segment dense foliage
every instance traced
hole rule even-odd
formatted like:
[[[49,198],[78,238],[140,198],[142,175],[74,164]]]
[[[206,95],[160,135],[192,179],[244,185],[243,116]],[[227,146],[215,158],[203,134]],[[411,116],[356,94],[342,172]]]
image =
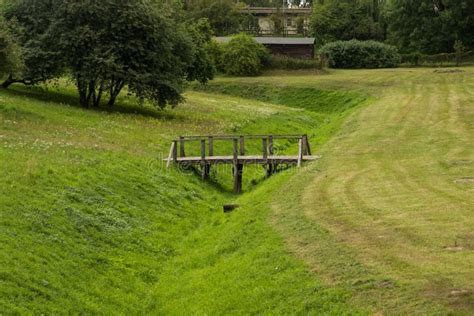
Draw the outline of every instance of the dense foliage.
[[[377,20],[379,14],[369,14],[366,6],[358,2],[350,1],[331,1],[321,5],[317,5],[314,10],[314,14],[311,18],[310,25],[311,34],[316,38],[316,42],[321,45],[332,41],[341,40],[349,40],[353,39],[366,40],[372,39],[377,40],[384,40],[384,34],[383,26]]]
[[[120,92],[127,86],[129,93],[136,95],[140,100],[147,99],[160,107],[177,104],[181,99],[181,94],[185,80],[197,80],[205,82],[213,77],[214,69],[206,47],[211,38],[209,25],[204,21],[193,23],[178,23],[167,17],[150,2],[137,0],[122,3],[109,1],[98,3],[54,0],[48,1],[22,0],[14,3],[7,14],[8,18],[16,24],[15,30],[22,46],[23,55],[27,69],[24,78],[17,79],[10,76],[6,83],[19,82],[33,84],[60,76],[66,70],[72,77],[78,89],[81,105],[86,107],[99,105],[103,96],[108,95],[108,105],[113,105]]]
[[[304,59],[294,58],[286,56],[280,55],[272,55],[269,59],[267,67],[269,69],[295,70],[310,69],[322,69],[325,65],[324,58],[310,59]]]
[[[20,77],[20,74],[14,72],[10,73],[8,79],[3,83],[3,87],[7,87],[13,83],[18,82],[26,84],[36,84],[51,79],[60,75],[63,70],[64,63],[62,54],[57,49],[58,40],[49,33],[56,7],[60,5],[61,1],[57,0],[44,1],[26,0],[19,0],[17,1],[11,1],[5,10],[5,15],[9,23],[10,29],[21,50],[21,58],[25,66]]]
[[[440,53],[453,52],[455,40],[459,40],[467,46],[471,48],[474,44],[474,1],[470,0],[392,0],[387,7],[387,17],[390,42],[396,45],[404,52]]]
[[[353,40],[349,41],[338,41],[327,44],[321,48],[320,52],[327,60],[330,66],[334,68],[383,68],[396,67],[400,61],[400,56],[397,51],[396,47],[374,41],[364,41]]]
[[[242,33],[232,37],[232,39],[228,43],[223,46],[222,59],[221,61],[222,67],[225,73],[233,75],[244,75],[251,76],[258,75],[262,71],[265,64],[268,60],[269,56],[268,52],[264,46],[256,42],[255,39],[248,35]]]
[[[23,69],[22,64],[21,55],[19,47],[13,38],[7,27],[6,23],[0,17],[0,77],[10,74],[13,75],[19,75]]]
[[[188,18],[192,20],[196,20],[204,18],[208,19],[212,28],[216,35],[221,35],[219,36],[233,34],[239,31],[242,18],[239,12],[239,7],[231,0],[221,0],[217,1],[213,0],[195,0],[193,1],[185,1],[185,7]]]

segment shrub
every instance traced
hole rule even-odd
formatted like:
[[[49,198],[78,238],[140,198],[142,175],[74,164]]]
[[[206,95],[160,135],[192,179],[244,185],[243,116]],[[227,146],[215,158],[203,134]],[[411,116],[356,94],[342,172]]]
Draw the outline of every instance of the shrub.
[[[270,69],[296,70],[309,69],[322,69],[324,66],[324,61],[322,58],[312,59],[299,59],[281,55],[274,55],[269,58],[269,62],[267,67]]]
[[[218,43],[216,40],[213,39],[208,43],[206,48],[210,57],[211,58],[214,65],[218,71],[223,72],[224,72],[222,60],[223,58],[223,47],[224,45]]]
[[[329,66],[333,68],[385,68],[396,67],[400,62],[400,56],[396,48],[393,46],[374,41],[365,41],[352,40],[348,41],[338,41],[326,44],[320,50],[321,55],[327,58]]]
[[[254,38],[245,34],[239,34],[232,37],[232,39],[223,47],[222,60],[222,68],[225,73],[232,75],[241,75],[254,76],[260,74],[264,65],[268,63],[269,54],[264,46],[256,42]]]

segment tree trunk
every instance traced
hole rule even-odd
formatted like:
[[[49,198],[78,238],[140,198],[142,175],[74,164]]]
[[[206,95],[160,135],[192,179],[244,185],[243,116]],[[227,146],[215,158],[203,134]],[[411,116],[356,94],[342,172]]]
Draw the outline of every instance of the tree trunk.
[[[110,97],[108,102],[108,106],[112,107],[115,103],[116,99],[120,93],[123,88],[125,84],[123,81],[120,81],[115,84],[115,85],[111,87],[110,92]]]
[[[2,83],[1,87],[6,89],[12,84],[16,82],[13,78],[12,75],[9,75],[7,79]]]
[[[80,78],[78,78],[76,79],[77,83],[77,86],[79,94],[80,105],[86,108],[90,107],[89,106],[88,99],[88,91],[86,82]]]

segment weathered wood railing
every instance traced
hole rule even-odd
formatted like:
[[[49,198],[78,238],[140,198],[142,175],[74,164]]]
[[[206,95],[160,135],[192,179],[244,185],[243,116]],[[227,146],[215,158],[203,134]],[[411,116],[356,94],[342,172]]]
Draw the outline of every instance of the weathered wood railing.
[[[242,174],[244,164],[259,164],[265,166],[268,177],[275,172],[279,164],[297,165],[299,168],[305,160],[307,161],[319,158],[311,155],[311,151],[307,135],[205,135],[201,136],[181,136],[172,142],[167,162],[167,168],[173,163],[200,166],[202,174],[202,178],[206,179],[210,173],[211,165],[220,164],[233,164],[234,186],[234,191],[240,194],[242,187]],[[289,140],[298,140],[298,156],[275,155],[274,150],[274,141],[278,139]],[[218,156],[214,155],[214,146],[216,140],[227,141],[232,141],[232,155],[224,156]],[[261,140],[261,155],[246,155],[246,140]],[[185,144],[188,142],[200,142],[200,156],[186,156],[186,149]]]

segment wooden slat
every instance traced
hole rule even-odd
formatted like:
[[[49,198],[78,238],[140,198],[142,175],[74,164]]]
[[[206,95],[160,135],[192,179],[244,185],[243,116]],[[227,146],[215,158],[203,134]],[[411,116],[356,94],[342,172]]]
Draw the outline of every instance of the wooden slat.
[[[298,162],[298,156],[278,156],[280,155],[267,156],[265,160],[262,155],[247,155],[245,156],[237,156],[236,158],[239,163],[241,162],[246,164],[251,163],[261,163],[273,161],[278,162],[286,162],[284,161],[293,162]],[[213,157],[206,156],[206,162],[213,163],[232,163],[234,160],[234,156],[211,156]],[[201,156],[196,157],[178,157],[177,160],[178,163],[184,162],[195,163],[201,163]],[[302,161],[311,161],[315,160],[320,159],[320,156],[311,156],[302,156]],[[166,161],[168,159],[163,159]]]

